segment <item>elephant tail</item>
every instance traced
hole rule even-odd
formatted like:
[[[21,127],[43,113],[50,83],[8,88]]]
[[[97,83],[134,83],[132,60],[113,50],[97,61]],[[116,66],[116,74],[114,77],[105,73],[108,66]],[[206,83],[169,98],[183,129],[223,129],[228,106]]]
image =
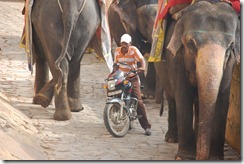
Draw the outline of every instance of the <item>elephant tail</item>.
[[[58,71],[58,77],[57,82],[55,86],[55,88],[58,94],[60,92],[62,85],[63,72],[61,66],[60,68],[60,64],[65,57],[66,56],[69,43],[71,36],[73,24],[71,20],[69,25],[65,24],[64,25],[64,30],[63,41],[61,54],[55,62],[55,66]]]
[[[164,95],[161,103],[160,113],[160,117],[163,116],[164,108]]]
[[[60,66],[61,63],[65,57],[69,57],[68,58],[70,61],[71,57],[68,53],[68,48],[71,36],[74,26],[75,23],[84,7],[85,4],[87,0],[84,0],[84,1],[79,11],[75,12],[73,6],[75,6],[72,1],[68,1],[62,2],[66,4],[61,5],[60,1],[58,0],[57,1],[57,2],[60,8],[60,10],[62,14],[62,19],[64,28],[62,44],[62,48],[61,53],[57,60],[55,62],[55,66],[58,71],[58,76],[55,87],[56,92],[59,93],[61,89],[62,85],[63,71],[61,67]],[[63,12],[64,11],[66,12]]]

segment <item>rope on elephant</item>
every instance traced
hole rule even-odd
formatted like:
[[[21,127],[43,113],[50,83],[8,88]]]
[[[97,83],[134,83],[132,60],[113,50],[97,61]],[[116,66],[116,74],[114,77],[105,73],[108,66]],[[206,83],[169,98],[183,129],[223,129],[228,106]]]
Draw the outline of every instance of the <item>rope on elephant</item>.
[[[57,2],[59,6],[61,12],[63,13],[63,9],[59,0],[57,0]]]
[[[60,1],[61,0],[57,0],[57,2],[62,13],[63,13],[63,9],[61,4]],[[83,4],[83,5],[78,13],[78,15],[81,13],[86,3],[86,0],[85,0]]]

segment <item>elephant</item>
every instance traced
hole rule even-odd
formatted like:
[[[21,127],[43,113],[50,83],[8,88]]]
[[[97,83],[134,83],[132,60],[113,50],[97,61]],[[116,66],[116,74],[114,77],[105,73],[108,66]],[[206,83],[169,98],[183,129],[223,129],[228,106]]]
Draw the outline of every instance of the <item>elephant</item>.
[[[96,37],[96,31],[100,24],[100,10],[98,2],[94,0],[57,1],[43,0],[35,0],[32,10],[31,16],[33,28],[33,58],[36,70],[34,86],[35,94],[33,101],[34,104],[39,104],[46,108],[49,105],[53,97],[55,97],[55,111],[53,115],[54,120],[63,121],[71,119],[71,112],[78,112],[83,110],[80,95],[80,63],[86,48],[89,45],[95,45],[96,50],[101,52],[101,49],[98,49],[99,45],[98,40]],[[49,81],[49,68],[53,78]]]
[[[169,14],[167,18],[168,23],[165,38],[165,42],[162,53],[166,61],[162,62],[154,63],[156,71],[159,75],[159,77],[165,91],[169,107],[168,128],[165,138],[167,141],[171,140],[178,140],[179,144],[175,160],[224,160],[224,149],[226,122],[229,103],[230,89],[233,68],[240,60],[240,22],[236,13],[231,6],[223,2],[218,2],[214,3],[202,0],[204,1],[197,1],[185,9],[181,18],[176,22]]]
[[[143,55],[150,52],[152,40],[152,34],[154,22],[157,12],[158,5],[157,7],[158,0],[129,0],[125,1],[119,0],[114,0],[111,4],[108,9],[108,20],[110,28],[111,35],[115,42],[118,47],[120,44],[120,38],[124,33],[128,33],[132,38],[132,44],[140,50]],[[159,89],[155,90],[156,87],[159,88],[160,86],[156,86],[156,72],[153,63],[148,63],[147,72],[145,77],[144,74],[140,75],[141,82],[144,87],[142,91],[146,97],[152,96],[155,97],[155,93],[160,96],[156,96],[156,102],[160,104],[161,100],[157,100],[157,97],[161,97],[163,92],[156,92],[160,90]]]

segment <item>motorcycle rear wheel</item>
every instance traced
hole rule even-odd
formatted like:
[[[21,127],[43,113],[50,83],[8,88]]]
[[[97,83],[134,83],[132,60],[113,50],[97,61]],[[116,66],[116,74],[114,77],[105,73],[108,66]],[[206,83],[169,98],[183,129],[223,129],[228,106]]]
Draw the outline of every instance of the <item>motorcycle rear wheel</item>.
[[[127,111],[125,110],[123,110],[122,118],[120,118],[120,105],[118,104],[106,104],[105,108],[104,109],[103,117],[105,126],[109,133],[115,137],[122,137],[128,132],[130,124],[130,120],[127,114]]]

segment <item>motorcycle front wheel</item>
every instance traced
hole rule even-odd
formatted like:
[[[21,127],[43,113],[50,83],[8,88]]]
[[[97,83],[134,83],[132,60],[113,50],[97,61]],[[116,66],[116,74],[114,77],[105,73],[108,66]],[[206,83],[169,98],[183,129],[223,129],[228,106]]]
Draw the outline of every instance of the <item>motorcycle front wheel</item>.
[[[104,109],[103,117],[105,126],[109,133],[115,137],[122,137],[126,134],[129,129],[130,124],[130,120],[127,114],[127,111],[125,110],[123,110],[122,118],[120,115],[120,105],[118,104],[106,104],[105,108]]]

